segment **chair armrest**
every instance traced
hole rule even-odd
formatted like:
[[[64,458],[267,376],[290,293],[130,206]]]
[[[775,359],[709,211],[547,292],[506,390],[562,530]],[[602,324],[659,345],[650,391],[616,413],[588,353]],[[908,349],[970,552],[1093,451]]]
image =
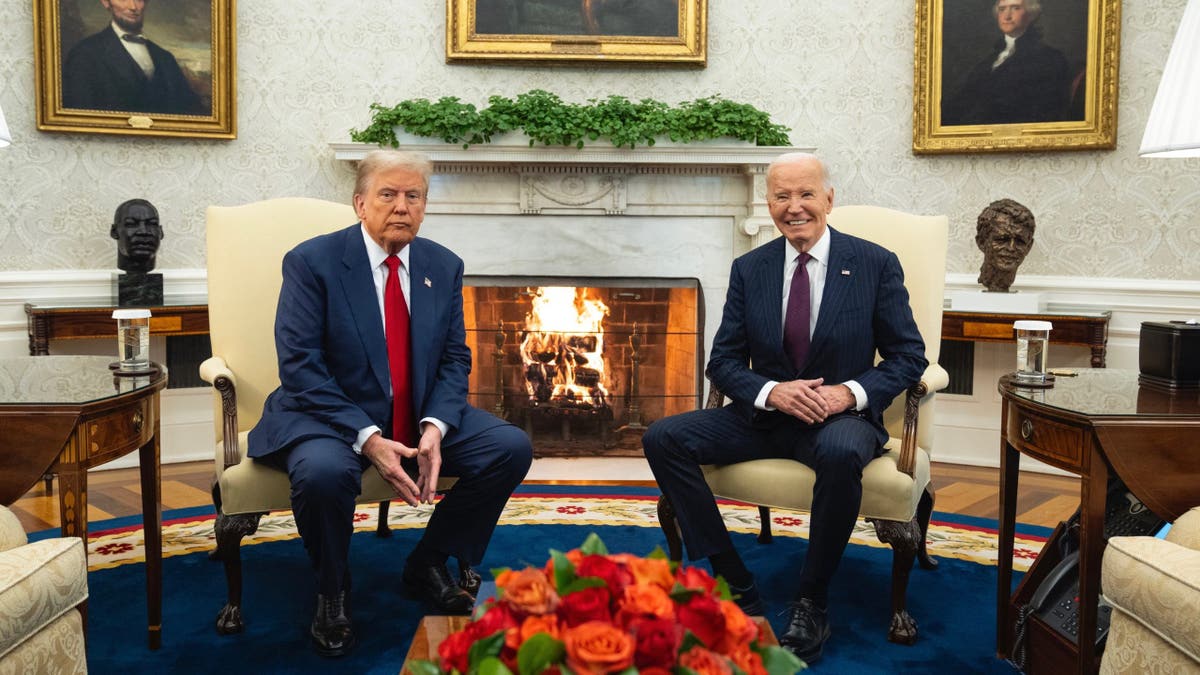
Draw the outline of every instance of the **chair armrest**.
[[[15,514],[10,511],[7,507],[0,505],[0,552],[13,549],[24,545],[28,542],[27,537]]]
[[[1200,550],[1200,505],[1191,509],[1176,519],[1166,536],[1166,540],[1191,549]]]
[[[224,468],[239,464],[241,457],[239,443],[237,412],[236,377],[222,357],[212,356],[200,364],[199,369],[200,377],[207,382],[211,383],[221,398],[222,438],[223,454],[216,459],[218,466],[218,476]]]
[[[1133,618],[1192,655],[1200,654],[1200,621],[1194,609],[1200,605],[1200,551],[1152,537],[1111,537],[1103,555],[1101,582],[1104,598],[1118,610]]]
[[[917,436],[920,407],[930,394],[948,387],[949,375],[938,363],[932,363],[927,366],[918,383],[909,388],[906,393],[906,397],[900,455],[897,466],[898,470],[912,476],[915,469],[917,444]]]

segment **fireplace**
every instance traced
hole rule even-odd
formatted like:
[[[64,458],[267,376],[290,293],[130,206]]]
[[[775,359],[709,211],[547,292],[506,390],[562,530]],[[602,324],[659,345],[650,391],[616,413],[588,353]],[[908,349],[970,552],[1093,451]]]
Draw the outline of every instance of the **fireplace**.
[[[532,437],[535,456],[641,456],[640,436],[648,424],[662,417],[697,408],[702,395],[704,304],[700,285],[697,279],[468,276],[464,286],[464,316],[474,364],[469,383],[470,402],[523,428]]]

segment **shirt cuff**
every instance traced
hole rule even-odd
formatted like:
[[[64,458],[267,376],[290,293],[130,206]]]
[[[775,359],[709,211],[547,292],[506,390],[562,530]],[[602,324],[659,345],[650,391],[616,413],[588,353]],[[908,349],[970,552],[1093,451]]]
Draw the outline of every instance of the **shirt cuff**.
[[[419,425],[422,425],[428,422],[437,427],[441,433],[442,439],[444,440],[448,432],[448,425],[444,422],[436,418],[431,417],[427,417],[420,420]]]
[[[776,409],[767,405],[767,401],[770,393],[779,383],[776,381],[768,381],[760,391],[754,402],[756,409],[772,411]]]
[[[361,455],[363,446],[370,437],[376,433],[381,433],[381,429],[377,426],[373,425],[359,430],[356,440],[352,447],[353,452]]]
[[[843,383],[850,389],[856,399],[855,410],[860,411],[866,409],[868,402],[868,397],[866,391],[857,381],[850,380]]]

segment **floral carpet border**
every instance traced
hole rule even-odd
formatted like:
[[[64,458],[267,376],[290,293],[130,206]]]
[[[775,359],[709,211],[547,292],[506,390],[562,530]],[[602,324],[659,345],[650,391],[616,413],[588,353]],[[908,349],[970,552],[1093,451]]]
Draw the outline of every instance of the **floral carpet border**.
[[[500,519],[500,525],[575,525],[659,527],[655,497],[619,496],[531,495],[518,494],[511,498]],[[954,558],[994,566],[998,560],[996,531],[986,528],[935,521],[929,526],[927,549],[932,556]],[[107,531],[93,531],[89,537],[89,568],[94,571],[144,561],[142,528],[135,526]],[[213,515],[166,521],[163,527],[163,556],[167,557],[214,550]],[[243,546],[295,538],[297,534],[291,511],[279,511],[262,517],[257,532],[243,539]],[[721,511],[730,532],[756,534],[759,530],[758,508],[754,506],[722,502]],[[389,510],[388,523],[394,529],[422,528],[429,517],[433,506],[410,507],[395,501]],[[807,538],[809,514],[804,512],[772,512],[772,531],[775,536]],[[1014,546],[1014,570],[1025,571],[1041,550],[1045,538],[1017,534]],[[373,531],[377,526],[378,504],[364,504],[356,507],[355,531]],[[873,526],[859,519],[852,535],[851,543],[879,548],[886,548],[875,536]]]

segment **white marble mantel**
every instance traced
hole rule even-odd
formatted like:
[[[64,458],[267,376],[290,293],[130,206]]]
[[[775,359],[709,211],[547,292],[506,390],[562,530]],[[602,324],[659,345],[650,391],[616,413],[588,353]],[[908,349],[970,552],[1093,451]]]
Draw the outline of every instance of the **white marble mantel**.
[[[734,248],[746,251],[776,235],[765,205],[765,170],[770,161],[784,152],[813,152],[813,148],[760,146],[722,140],[688,144],[659,143],[654,146],[621,149],[602,142],[581,147],[531,146],[526,142],[481,144],[467,147],[418,139],[417,143],[404,143],[403,148],[427,154],[436,164],[429,213],[473,213],[482,208],[493,214],[524,214],[658,216],[718,215],[731,218],[735,233],[742,235]],[[361,143],[331,143],[337,160],[357,161],[376,146]]]

